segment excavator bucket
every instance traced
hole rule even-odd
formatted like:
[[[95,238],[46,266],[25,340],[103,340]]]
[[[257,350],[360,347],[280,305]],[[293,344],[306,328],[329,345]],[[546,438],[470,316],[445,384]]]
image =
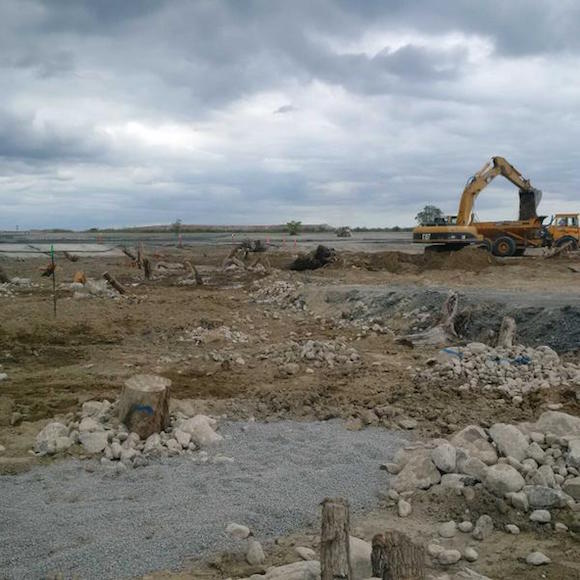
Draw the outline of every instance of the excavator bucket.
[[[519,210],[519,220],[522,221],[532,220],[538,218],[537,209],[542,197],[542,191],[535,189],[528,190],[520,189],[519,192],[520,203]]]

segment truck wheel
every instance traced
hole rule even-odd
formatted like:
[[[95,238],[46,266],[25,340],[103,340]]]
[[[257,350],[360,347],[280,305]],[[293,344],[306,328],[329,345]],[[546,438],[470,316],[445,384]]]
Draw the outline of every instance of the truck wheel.
[[[510,257],[514,255],[516,251],[516,244],[514,240],[509,237],[505,236],[496,239],[493,244],[492,250],[494,255],[500,257]]]
[[[492,252],[492,241],[486,238],[477,246],[480,248],[486,250],[490,253]]]
[[[562,247],[562,246],[571,242],[570,249],[574,251],[578,249],[578,241],[574,238],[570,236],[565,236],[557,241],[556,243],[556,247]]]

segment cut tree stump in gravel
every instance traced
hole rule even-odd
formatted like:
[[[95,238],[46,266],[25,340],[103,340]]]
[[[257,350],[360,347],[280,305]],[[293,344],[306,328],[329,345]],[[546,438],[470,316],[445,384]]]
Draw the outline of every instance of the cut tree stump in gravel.
[[[497,341],[497,348],[512,348],[513,346],[516,329],[516,324],[514,319],[507,316],[503,318],[500,328]]]
[[[170,380],[156,375],[135,375],[126,381],[119,399],[119,418],[129,431],[137,433],[144,440],[154,433],[158,433],[165,429],[169,423]]]
[[[422,546],[414,544],[408,536],[397,531],[392,530],[381,534],[377,534],[373,537],[371,559],[373,577],[383,580],[425,580],[425,552]]]
[[[353,580],[350,559],[349,528],[350,526],[349,505],[347,501],[341,498],[332,499],[326,498],[322,503],[322,520],[320,553],[321,571],[321,580]]]

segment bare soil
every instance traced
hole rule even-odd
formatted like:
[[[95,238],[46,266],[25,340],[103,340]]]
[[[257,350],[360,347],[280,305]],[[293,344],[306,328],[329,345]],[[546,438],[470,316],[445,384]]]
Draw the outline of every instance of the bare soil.
[[[0,445],[7,447],[0,457],[0,472],[11,473],[39,460],[28,454],[36,434],[48,420],[78,410],[79,404],[89,399],[115,399],[125,379],[136,373],[155,373],[171,378],[174,398],[193,399],[200,410],[233,418],[279,419],[288,418],[303,420],[358,417],[367,422],[371,410],[381,409],[379,424],[396,428],[401,417],[417,419],[417,436],[445,436],[470,423],[516,422],[535,419],[549,403],[561,403],[563,411],[580,414],[574,393],[561,390],[534,394],[516,408],[498,395],[488,394],[474,401],[472,393],[460,393],[445,386],[437,390],[413,381],[413,375],[437,350],[432,348],[411,349],[395,342],[393,333],[383,333],[346,323],[339,310],[325,300],[311,299],[319,289],[353,284],[377,287],[408,285],[421,288],[438,287],[478,292],[483,296],[499,292],[541,296],[560,305],[580,301],[580,275],[568,266],[580,263],[574,256],[549,260],[533,257],[500,261],[477,249],[448,255],[411,255],[398,252],[340,252],[337,262],[314,272],[291,273],[287,269],[296,255],[281,251],[267,253],[273,271],[222,270],[230,248],[195,247],[186,249],[149,250],[154,263],[174,264],[187,259],[197,266],[206,283],[202,286],[178,284],[187,274],[187,270],[155,270],[155,280],[145,281],[141,272],[126,258],[82,258],[76,263],[58,259],[57,283],[69,283],[80,269],[90,279],[100,279],[106,270],[128,288],[128,295],[114,299],[97,297],[75,299],[71,289],[58,289],[57,317],[53,315],[52,281],[40,276],[45,261],[2,259],[0,264],[10,277],[30,278],[34,286],[13,289],[14,296],[0,295],[0,370],[9,376],[0,385],[4,414],[0,416]],[[580,578],[578,568],[565,563],[579,559],[578,543],[531,529],[526,533],[481,545],[484,556],[472,567],[496,578]],[[338,338],[358,350],[361,364],[303,368],[295,375],[283,374],[277,361],[260,356],[277,344],[282,350],[289,341],[334,340]],[[374,528],[395,524],[420,537],[462,506],[451,501],[415,501],[413,517],[399,521],[388,508],[358,522],[366,538]],[[256,281],[267,284],[277,280],[301,282],[310,298],[307,311],[255,303],[251,297]],[[223,578],[247,572],[237,556],[221,555],[211,564],[196,565],[181,577]],[[549,545],[551,559],[561,561],[559,565],[534,571],[514,558],[532,545]],[[188,340],[188,332],[196,328],[215,329],[223,326],[247,335],[248,342],[235,342],[220,335],[200,344]],[[281,539],[268,555],[270,564],[294,560],[292,543],[310,538],[315,545],[314,535]],[[402,316],[388,325],[397,332],[405,325]],[[5,424],[14,411],[23,415],[16,425]],[[570,349],[563,356],[579,362],[578,350]],[[490,504],[494,517],[501,512]]]

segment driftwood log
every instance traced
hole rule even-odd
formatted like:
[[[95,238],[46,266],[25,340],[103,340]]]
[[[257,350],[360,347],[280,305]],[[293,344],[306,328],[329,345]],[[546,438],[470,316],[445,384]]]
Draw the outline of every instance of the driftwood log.
[[[169,423],[170,380],[156,375],[136,375],[126,381],[119,399],[119,419],[127,428],[131,432],[136,432],[143,440],[154,433],[158,433],[165,429]]]
[[[425,552],[422,546],[414,544],[410,538],[400,532],[392,530],[384,533],[375,535],[372,541],[371,563],[373,576],[382,580],[425,580]]]
[[[195,280],[197,285],[203,285],[203,280],[201,276],[196,268],[191,262],[192,261],[185,260],[184,264],[188,270],[189,270],[191,275]]]
[[[516,324],[514,319],[507,316],[503,318],[500,328],[497,341],[497,347],[502,348],[512,348],[514,343],[514,339],[516,330]]]
[[[320,554],[321,572],[321,580],[352,580],[353,576],[351,567],[350,556],[349,530],[350,524],[349,505],[347,501],[341,498],[334,499],[326,498],[322,503],[322,520]]]
[[[137,262],[137,257],[125,247],[122,247],[121,249],[123,253],[135,263]]]
[[[126,289],[111,275],[107,272],[103,272],[103,278],[117,291],[121,294],[126,294]]]

